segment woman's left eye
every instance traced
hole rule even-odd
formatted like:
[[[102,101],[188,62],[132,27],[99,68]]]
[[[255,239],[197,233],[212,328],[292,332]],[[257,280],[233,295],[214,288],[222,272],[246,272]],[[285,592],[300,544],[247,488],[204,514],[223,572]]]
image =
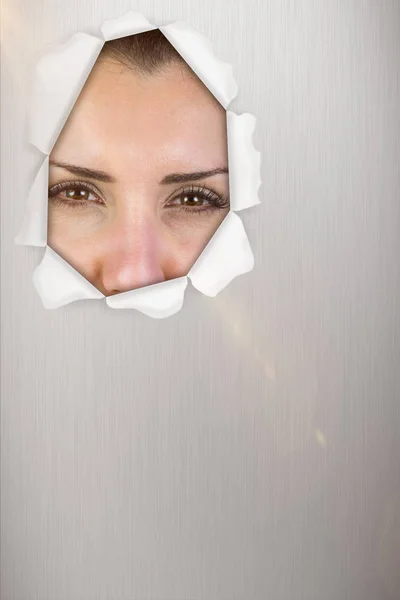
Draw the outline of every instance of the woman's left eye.
[[[210,190],[200,188],[196,189],[192,186],[190,189],[181,191],[165,204],[166,207],[176,207],[191,210],[195,209],[204,210],[223,208],[227,208],[229,206],[229,202],[214,192]]]
[[[188,206],[192,207],[193,206],[201,206],[209,202],[203,197],[197,194],[190,193],[188,194],[182,194],[174,199],[168,203],[169,206],[173,205]]]

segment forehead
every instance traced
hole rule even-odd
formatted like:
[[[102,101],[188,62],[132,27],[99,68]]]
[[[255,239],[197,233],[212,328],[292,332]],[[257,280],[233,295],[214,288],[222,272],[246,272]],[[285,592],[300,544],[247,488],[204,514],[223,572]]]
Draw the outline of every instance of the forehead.
[[[91,73],[51,153],[64,160],[102,163],[107,166],[113,161],[149,163],[212,164],[227,160],[226,135],[226,112],[199,79],[180,65],[172,65],[155,75],[144,76],[107,60],[96,64]]]

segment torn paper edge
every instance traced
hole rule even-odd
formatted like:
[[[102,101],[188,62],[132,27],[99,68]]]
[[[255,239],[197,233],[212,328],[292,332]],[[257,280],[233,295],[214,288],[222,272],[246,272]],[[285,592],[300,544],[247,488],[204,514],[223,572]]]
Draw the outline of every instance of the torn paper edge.
[[[153,318],[164,318],[172,315],[178,312],[183,306],[184,296],[188,281],[187,276],[178,278],[107,297],[106,302],[109,307],[116,309],[135,309]]]
[[[227,129],[230,200],[231,210],[238,211],[254,206],[260,203],[258,196],[258,191],[261,184],[261,153],[255,149],[253,142],[253,135],[256,123],[256,119],[253,115],[246,113],[239,115],[227,110]]]
[[[47,245],[43,259],[33,272],[33,282],[42,301],[45,308],[54,309],[78,300],[104,298],[104,295],[66,261]]]
[[[29,127],[29,142],[43,153],[49,155],[96,61],[105,41],[84,33],[76,33],[64,45],[58,46],[50,53],[43,55],[36,67],[34,84],[32,94],[29,94],[28,123]]]
[[[241,219],[233,212],[259,203],[257,192],[260,182],[260,154],[254,149],[252,138],[256,118],[246,113],[240,116],[227,110],[228,157],[230,170],[229,184],[233,200],[230,211],[186,277],[122,293],[106,298],[107,305],[113,308],[134,308],[154,318],[161,318],[179,311],[182,306],[188,277],[196,289],[209,296],[215,296],[235,277],[253,269],[254,259]],[[39,189],[44,186],[44,171],[47,156],[36,177],[28,200],[29,204],[25,222],[15,242],[26,245],[47,246],[44,258],[34,272],[33,278],[35,286],[46,308],[56,308],[80,299],[96,299],[106,297],[47,245],[47,182],[42,206],[39,200]],[[237,93],[237,85],[233,77],[231,64],[224,63],[215,57],[210,40],[181,21],[159,28],[180,53],[189,65],[225,108]],[[44,104],[54,122],[56,112],[59,120],[55,126],[57,133],[52,135],[49,127],[41,137],[31,138],[31,142],[43,152],[49,154],[102,48],[104,41],[85,34],[75,34],[47,63],[53,69],[56,65],[58,55],[73,50],[72,55],[76,56],[76,47],[84,42],[83,49],[85,60],[81,62],[81,70],[73,69],[75,78],[68,79],[74,89],[63,103],[55,93],[56,106],[50,107],[48,97]],[[140,14],[131,11],[118,19],[107,21],[103,24],[102,33],[105,39],[113,39],[135,32],[135,28],[142,31],[156,29]],[[33,109],[31,113],[31,120],[36,122],[33,132],[40,132],[39,124],[46,113],[42,108],[36,114],[43,117],[35,121]],[[52,91],[51,81],[47,81],[40,93]],[[39,93],[34,103],[40,106]],[[41,59],[42,72],[46,64]],[[130,32],[119,35],[122,30]],[[244,181],[250,186],[245,188]],[[40,88],[37,82],[36,91]],[[154,288],[146,293],[149,287]]]
[[[35,178],[29,194],[22,227],[15,239],[16,245],[27,245],[41,247],[45,247],[47,243],[48,211],[48,184],[49,162],[49,156],[46,156]]]
[[[238,86],[233,75],[233,67],[232,65],[217,58],[214,52],[211,40],[203,34],[181,21],[179,21],[159,28],[195,73],[206,86],[225,109],[237,95],[238,91]]]
[[[197,290],[208,296],[214,297],[236,277],[252,270],[254,263],[254,258],[247,235],[240,217],[234,212],[230,211],[189,272],[188,277]]]
[[[151,30],[157,29],[157,26],[152,25],[145,17],[142,13],[132,11],[128,11],[127,13],[118,18],[105,21],[101,28],[101,32],[105,41],[109,41],[115,39],[145,32]]]

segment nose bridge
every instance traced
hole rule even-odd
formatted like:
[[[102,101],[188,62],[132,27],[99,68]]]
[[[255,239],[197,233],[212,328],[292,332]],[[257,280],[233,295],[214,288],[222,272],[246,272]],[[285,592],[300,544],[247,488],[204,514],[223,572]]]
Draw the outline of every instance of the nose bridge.
[[[101,250],[100,267],[101,283],[107,296],[109,295],[138,288],[165,280],[162,263],[163,259],[163,244],[162,227],[158,222],[157,217],[150,205],[143,202],[137,198],[133,201],[124,203],[123,208],[117,209],[103,231],[102,238],[100,242]]]
[[[133,190],[122,188],[119,191],[112,217],[109,223],[110,231],[111,235],[126,236],[127,240],[131,240],[133,231],[136,231],[136,237],[143,235],[147,232],[149,233],[152,226],[155,226],[154,212],[152,206],[151,195],[151,190],[144,185],[139,185],[136,183]]]
[[[147,210],[129,210],[118,210],[108,224],[106,236],[108,244],[112,246],[113,250],[121,255],[137,254],[141,252],[148,253],[150,238],[155,238],[157,226],[154,216]]]

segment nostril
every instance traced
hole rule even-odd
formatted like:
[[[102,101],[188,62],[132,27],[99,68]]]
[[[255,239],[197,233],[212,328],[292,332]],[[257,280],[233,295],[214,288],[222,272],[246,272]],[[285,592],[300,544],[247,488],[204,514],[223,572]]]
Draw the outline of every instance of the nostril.
[[[126,272],[123,274],[120,272],[109,274],[109,279],[114,281],[102,281],[103,293],[107,297],[142,288],[156,284],[166,280],[166,277],[161,267],[161,266],[153,268],[146,273],[141,272],[135,274],[130,277],[126,276]]]

